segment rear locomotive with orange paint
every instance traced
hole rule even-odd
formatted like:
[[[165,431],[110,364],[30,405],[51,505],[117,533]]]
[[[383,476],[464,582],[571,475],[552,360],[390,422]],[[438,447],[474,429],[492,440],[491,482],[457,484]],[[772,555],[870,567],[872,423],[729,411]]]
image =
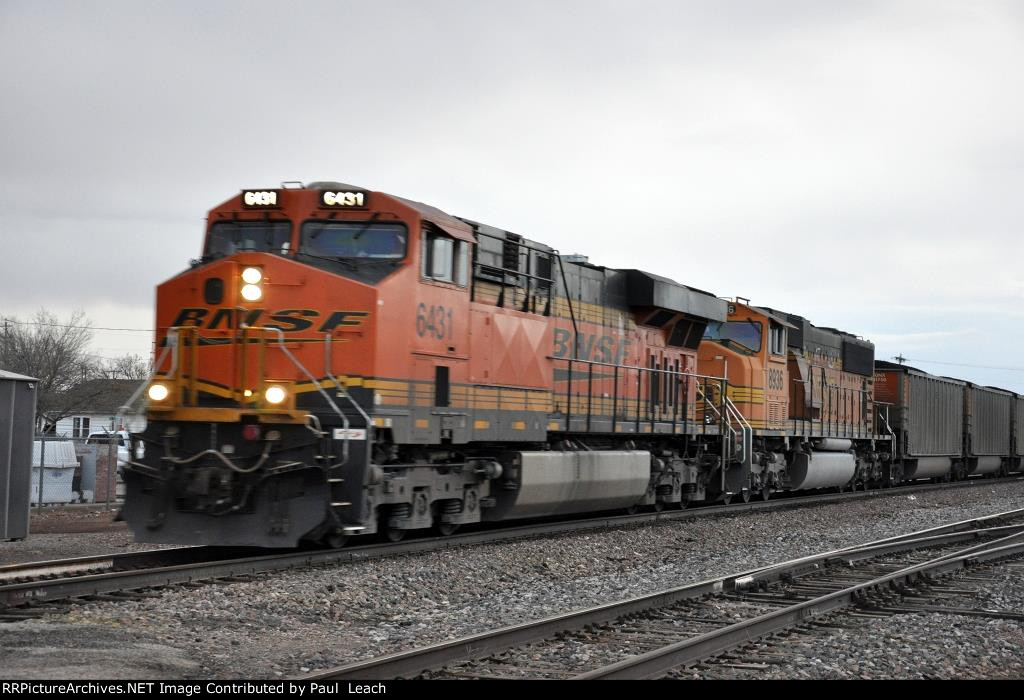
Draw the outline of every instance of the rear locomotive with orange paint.
[[[836,329],[817,327],[802,317],[751,304],[745,299],[737,299],[728,305],[728,320],[709,325],[699,356],[699,371],[727,378],[729,403],[742,417],[750,436],[750,448],[743,452],[744,459],[734,461],[724,480],[726,493],[759,494],[766,500],[776,490],[809,490],[821,488],[851,488],[890,481],[892,442],[883,417],[877,416],[873,390],[874,346],[869,342]]]

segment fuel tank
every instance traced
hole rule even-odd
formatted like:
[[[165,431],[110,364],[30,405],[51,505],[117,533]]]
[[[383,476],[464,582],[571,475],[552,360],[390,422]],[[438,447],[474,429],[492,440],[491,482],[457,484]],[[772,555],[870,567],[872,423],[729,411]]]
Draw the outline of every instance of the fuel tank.
[[[498,508],[491,509],[487,519],[510,519],[548,516],[591,511],[613,510],[632,506],[643,498],[649,488],[651,472],[651,454],[646,451],[539,451],[512,453],[502,460],[508,475],[515,474],[515,482],[518,487],[513,497],[504,497]]]
[[[811,454],[797,452],[788,468],[789,489],[801,490],[842,486],[850,481],[856,471],[856,463],[854,455],[848,452],[820,452],[816,451]]]

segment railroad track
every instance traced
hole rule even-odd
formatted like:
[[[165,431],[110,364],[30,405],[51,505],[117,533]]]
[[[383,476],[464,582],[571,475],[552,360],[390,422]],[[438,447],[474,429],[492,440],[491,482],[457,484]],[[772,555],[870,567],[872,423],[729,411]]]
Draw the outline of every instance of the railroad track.
[[[864,597],[856,606],[843,607],[772,633],[736,645],[724,653],[669,671],[664,677],[682,679],[723,679],[779,677],[775,669],[789,667],[780,674],[789,675],[794,667],[805,668],[808,650],[813,650],[814,658],[831,659],[826,677],[833,677],[844,664],[842,652],[855,654],[840,641],[837,648],[837,637],[845,638],[861,649],[870,645],[869,640],[888,634],[878,627],[879,621],[898,616],[912,615],[922,620],[917,626],[917,639],[928,644],[927,636],[921,637],[921,625],[950,625],[948,617],[937,623],[930,616],[941,615],[981,619],[991,622],[1004,620],[1019,624],[1024,622],[1024,612],[1018,609],[981,608],[976,604],[977,596],[983,594],[987,586],[998,586],[1009,576],[1019,577],[1024,571],[1024,562],[1018,557],[1004,558],[995,553],[998,558],[977,557],[971,553],[966,566],[944,575],[925,574],[911,585],[898,588],[881,588]],[[927,678],[944,676],[929,676],[927,660],[922,659],[923,667],[897,665],[898,673]],[[881,669],[859,667],[859,658],[848,670],[859,676],[865,671],[875,678]],[[1012,677],[1017,671],[1004,672],[1001,668],[995,671],[999,677]],[[897,623],[902,635],[909,625],[901,620]]]
[[[733,515],[745,512],[807,507],[855,499],[865,499],[953,488],[967,488],[991,485],[993,480],[972,480],[947,484],[928,484],[891,489],[788,497],[765,502],[736,503],[732,505],[629,515],[616,515],[570,521],[548,522],[463,533],[445,537],[423,537],[404,542],[353,546],[341,549],[268,551],[257,549],[214,547],[188,547],[0,566],[0,621],[17,620],[65,610],[54,605],[70,599],[109,599],[148,597],[152,589],[214,581],[234,582],[265,573],[305,567],[326,565],[568,532],[608,528],[638,523]]]
[[[304,676],[308,680],[340,680],[406,678],[542,678],[547,679],[658,678],[756,640],[813,621],[843,608],[865,608],[892,615],[908,606],[904,598],[918,586],[940,595],[945,589],[937,578],[966,568],[1024,554],[1024,509],[950,524],[902,536],[819,554],[653,594],[344,666]]]

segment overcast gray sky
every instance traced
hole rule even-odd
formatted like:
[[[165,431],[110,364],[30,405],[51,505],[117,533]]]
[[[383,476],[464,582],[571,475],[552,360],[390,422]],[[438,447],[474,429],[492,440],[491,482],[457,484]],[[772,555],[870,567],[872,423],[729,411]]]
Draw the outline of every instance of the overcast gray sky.
[[[41,306],[63,313],[82,307],[98,327],[150,328],[154,288],[198,254],[205,211],[243,188],[273,186],[284,180],[334,179],[405,196],[541,240],[567,253],[585,253],[597,264],[645,269],[724,296],[738,295],[873,339],[880,359],[902,353],[924,369],[1024,391],[1021,222],[1024,211],[1024,90],[1024,4],[1010,1],[631,1],[188,2],[0,0],[0,313],[25,317]],[[96,331],[96,352],[108,356],[148,350],[145,333]],[[922,360],[1010,369],[931,364]]]

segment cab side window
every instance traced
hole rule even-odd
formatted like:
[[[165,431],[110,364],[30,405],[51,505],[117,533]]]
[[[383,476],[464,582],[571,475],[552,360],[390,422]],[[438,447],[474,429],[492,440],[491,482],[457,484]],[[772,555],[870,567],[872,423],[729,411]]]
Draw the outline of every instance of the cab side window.
[[[432,228],[425,228],[422,234],[421,257],[421,273],[424,278],[456,284],[465,287],[468,281],[468,267],[469,245],[464,241],[458,241],[444,233]]]
[[[786,355],[786,346],[785,329],[779,324],[772,322],[770,325],[770,343],[769,347],[772,354],[781,355]]]

